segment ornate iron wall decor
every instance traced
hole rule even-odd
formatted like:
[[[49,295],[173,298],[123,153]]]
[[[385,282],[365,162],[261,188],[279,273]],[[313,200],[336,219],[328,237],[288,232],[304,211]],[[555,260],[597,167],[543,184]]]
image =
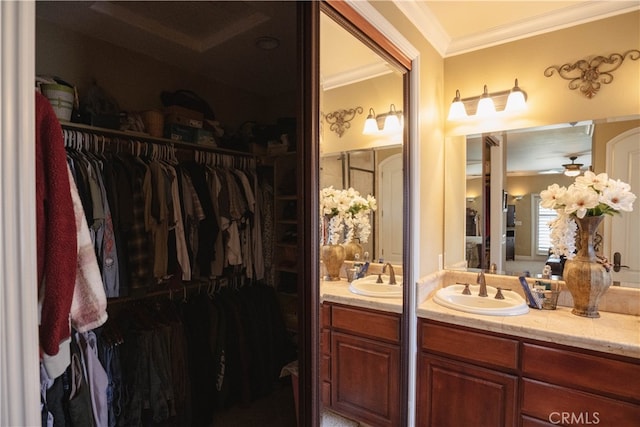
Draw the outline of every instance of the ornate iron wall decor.
[[[351,126],[351,120],[353,120],[357,114],[363,114],[363,108],[359,106],[348,110],[344,109],[339,110],[326,114],[325,117],[326,121],[330,124],[330,130],[335,132],[341,137]]]
[[[621,54],[615,53],[608,56],[596,56],[589,60],[580,60],[572,64],[565,64],[561,66],[550,66],[544,72],[545,77],[551,77],[556,70],[560,77],[569,81],[568,87],[572,90],[579,89],[586,97],[591,98],[597,94],[601,87],[601,84],[610,84],[613,80],[612,72],[619,68],[627,57],[634,61],[640,59],[640,50],[633,49]]]

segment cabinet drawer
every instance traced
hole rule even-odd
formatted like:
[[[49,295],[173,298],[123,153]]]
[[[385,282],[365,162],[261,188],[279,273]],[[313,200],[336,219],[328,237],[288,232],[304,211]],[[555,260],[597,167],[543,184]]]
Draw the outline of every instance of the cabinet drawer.
[[[519,344],[517,340],[500,337],[432,323],[423,320],[420,332],[420,345],[422,350],[459,358],[476,363],[516,370],[518,366]]]
[[[605,426],[635,426],[640,418],[640,405],[633,404],[555,385],[524,378],[523,383],[523,398],[522,413],[529,416],[558,425],[582,425],[597,424]]]
[[[580,388],[600,394],[605,393],[614,397],[619,397],[640,403],[640,366],[636,363],[587,354],[561,349],[544,347],[526,342],[523,347],[523,376],[573,388]]]
[[[399,343],[400,339],[400,320],[398,315],[368,310],[360,308],[354,308],[343,306],[334,305],[332,308],[332,327],[337,330],[348,332],[367,337],[385,340],[395,343]]]

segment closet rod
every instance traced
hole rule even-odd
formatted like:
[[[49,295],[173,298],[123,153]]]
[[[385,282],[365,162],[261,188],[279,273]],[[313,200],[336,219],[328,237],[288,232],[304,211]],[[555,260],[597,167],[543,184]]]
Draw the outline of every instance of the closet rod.
[[[257,158],[255,154],[239,151],[185,142],[177,141],[165,138],[154,137],[147,135],[104,128],[100,128],[84,124],[67,122],[61,122],[62,128],[73,131],[79,131],[101,135],[119,137],[125,139],[137,140],[143,142],[164,145],[170,144],[177,149],[187,149],[195,151],[199,151],[248,157]]]
[[[116,297],[107,299],[108,305],[124,303],[128,303],[136,301],[141,301],[152,298],[170,296],[170,298],[182,299],[185,294],[196,289],[202,289],[207,290],[210,285],[210,283],[203,281],[193,281],[195,282],[183,283],[179,286],[173,284],[169,284],[161,289],[134,296]]]

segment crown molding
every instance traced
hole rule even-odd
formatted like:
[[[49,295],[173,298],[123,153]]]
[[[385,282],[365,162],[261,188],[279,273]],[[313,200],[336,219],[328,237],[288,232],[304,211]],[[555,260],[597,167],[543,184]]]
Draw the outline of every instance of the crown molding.
[[[509,42],[534,36],[630,12],[640,10],[640,3],[636,1],[594,1],[584,2],[533,18],[524,20],[508,25],[497,27],[491,30],[455,39],[451,39],[426,4],[422,2],[408,2],[400,0],[393,0],[396,5],[422,34],[443,57],[453,56],[502,44]]]
[[[452,40],[439,21],[426,4],[422,2],[412,1],[392,0],[396,6],[405,16],[419,31],[429,42],[440,55],[444,57]]]
[[[381,62],[360,67],[359,68],[321,78],[323,91],[329,90],[352,84],[369,79],[385,75],[391,73],[392,71],[386,63]]]
[[[368,1],[356,0],[344,0],[347,4],[363,17],[370,23],[388,39],[405,55],[412,60],[419,57],[419,51],[407,40],[403,34],[399,31],[379,12]]]

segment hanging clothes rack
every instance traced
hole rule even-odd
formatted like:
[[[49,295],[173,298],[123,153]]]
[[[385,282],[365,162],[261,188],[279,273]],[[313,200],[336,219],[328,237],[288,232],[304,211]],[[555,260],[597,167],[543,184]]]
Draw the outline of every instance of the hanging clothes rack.
[[[175,153],[180,150],[195,152],[197,162],[199,156],[210,154],[223,155],[231,158],[232,165],[235,165],[233,158],[251,159],[256,162],[256,154],[222,148],[172,140],[164,138],[159,138],[141,134],[121,131],[112,129],[98,128],[84,124],[72,123],[61,123],[65,136],[65,143],[68,147],[99,152],[103,152],[108,149],[113,150],[109,145],[116,145],[115,151],[128,151],[135,155],[146,155],[151,157],[155,154],[159,156],[163,154],[171,153],[170,149]]]

